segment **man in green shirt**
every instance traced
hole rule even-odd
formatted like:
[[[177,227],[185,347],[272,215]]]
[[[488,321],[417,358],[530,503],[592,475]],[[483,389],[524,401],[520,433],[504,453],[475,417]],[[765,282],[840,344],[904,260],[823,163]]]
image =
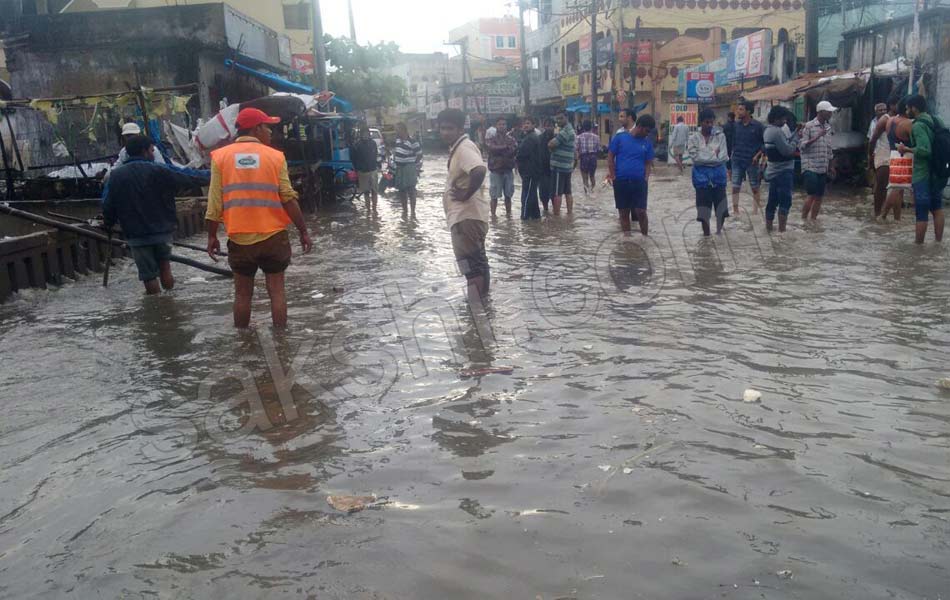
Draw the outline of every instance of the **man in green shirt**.
[[[565,113],[561,112],[556,117],[556,122],[559,128],[557,135],[548,144],[551,154],[551,171],[553,199],[553,215],[559,215],[562,195],[566,198],[567,213],[571,215],[573,208],[573,199],[571,181],[572,174],[575,164],[575,150],[576,134]]]
[[[941,121],[928,113],[927,101],[923,96],[915,95],[906,100],[907,116],[914,120],[911,135],[911,147],[898,143],[897,148],[902,154],[909,153],[914,155],[912,179],[916,216],[916,244],[922,244],[925,238],[930,214],[934,216],[934,235],[937,242],[941,242],[944,228],[944,217],[942,197],[947,180],[936,178],[931,169],[932,147],[936,128],[944,127]]]

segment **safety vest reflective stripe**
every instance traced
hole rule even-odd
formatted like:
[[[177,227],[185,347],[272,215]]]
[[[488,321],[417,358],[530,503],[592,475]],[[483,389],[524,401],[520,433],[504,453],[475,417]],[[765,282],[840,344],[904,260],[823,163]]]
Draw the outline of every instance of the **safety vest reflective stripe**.
[[[282,209],[282,202],[279,200],[251,199],[247,198],[240,198],[236,199],[224,200],[222,209],[226,211],[232,208],[239,207],[257,207]]]
[[[225,194],[237,191],[262,191],[279,193],[279,185],[263,183],[237,183],[224,186],[221,191]]]

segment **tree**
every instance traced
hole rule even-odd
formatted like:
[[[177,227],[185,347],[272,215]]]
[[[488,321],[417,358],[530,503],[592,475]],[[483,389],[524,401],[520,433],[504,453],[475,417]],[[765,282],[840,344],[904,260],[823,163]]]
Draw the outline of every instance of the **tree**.
[[[328,77],[330,89],[339,96],[353,103],[356,109],[362,110],[394,106],[404,102],[407,97],[406,82],[400,77],[387,74],[383,70],[394,65],[400,54],[398,46],[392,42],[365,46],[358,45],[348,38],[337,38],[327,35],[325,38],[327,58],[331,68]]]

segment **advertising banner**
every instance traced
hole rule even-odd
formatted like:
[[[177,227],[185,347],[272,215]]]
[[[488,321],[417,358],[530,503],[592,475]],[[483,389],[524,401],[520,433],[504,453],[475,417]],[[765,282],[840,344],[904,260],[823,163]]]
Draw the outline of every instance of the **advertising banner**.
[[[715,83],[715,77],[714,73],[693,71],[686,74],[686,101],[689,103],[710,103],[714,101]]]
[[[611,34],[609,34],[603,38],[602,38],[597,41],[597,67],[605,67],[613,60],[614,50],[614,40]]]
[[[586,35],[579,40],[579,68],[581,72],[591,70],[592,58],[591,39],[589,35]]]
[[[292,54],[292,69],[300,73],[307,75],[312,75],[314,71],[314,60],[312,54]]]
[[[768,74],[770,66],[771,30],[763,30],[730,42],[727,58],[727,77],[729,81],[735,81],[741,79],[753,79]]]
[[[561,92],[562,96],[572,96],[580,94],[580,78],[576,75],[562,77],[561,82]]]

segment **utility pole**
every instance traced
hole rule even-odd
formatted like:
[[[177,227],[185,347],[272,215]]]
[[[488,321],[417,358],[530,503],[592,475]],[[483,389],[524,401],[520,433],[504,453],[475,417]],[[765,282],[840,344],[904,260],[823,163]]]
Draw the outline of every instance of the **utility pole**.
[[[809,73],[817,72],[818,52],[818,8],[817,4],[818,0],[805,0],[805,71]]]
[[[467,79],[468,71],[468,37],[461,39],[460,43],[462,54],[462,109],[467,115],[468,109],[468,83]]]
[[[328,90],[325,48],[320,5],[319,0],[311,0],[312,16],[313,55],[314,61],[313,84],[315,93]]]
[[[598,122],[598,76],[599,72],[598,65],[597,38],[597,8],[598,0],[591,0],[591,49],[592,53],[591,68],[592,79],[591,88],[592,93],[591,114],[591,121],[593,126],[596,127]]]
[[[637,16],[635,24],[635,31],[634,38],[635,44],[632,53],[630,65],[631,78],[630,95],[628,102],[628,108],[633,108],[636,104],[636,72],[638,67],[640,38],[640,30],[642,21],[641,17]]]
[[[350,37],[351,41],[355,44],[357,43],[355,25],[353,13],[352,0],[348,0],[348,10],[350,33]]]
[[[530,111],[530,91],[529,68],[526,46],[525,9],[525,0],[519,0],[520,34],[521,61],[522,65],[521,70],[521,79],[523,99],[523,106],[524,114],[528,115]]]
[[[919,62],[920,50],[920,31],[919,16],[920,0],[914,0],[914,11],[912,41],[913,55],[909,69],[908,94],[909,95],[914,93],[914,80],[916,76],[916,68]]]

